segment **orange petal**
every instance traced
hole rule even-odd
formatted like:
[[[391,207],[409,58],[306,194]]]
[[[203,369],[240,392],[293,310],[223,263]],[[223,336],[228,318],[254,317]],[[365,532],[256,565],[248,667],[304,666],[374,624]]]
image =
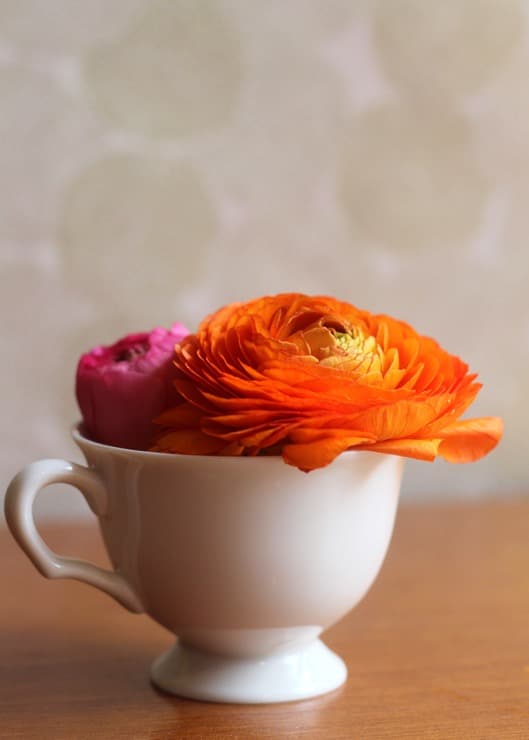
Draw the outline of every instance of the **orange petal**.
[[[427,440],[421,439],[397,439],[378,442],[371,444],[362,444],[355,449],[398,455],[431,462],[434,461],[438,453],[441,439],[431,439]]]
[[[245,447],[256,447],[260,448],[275,444],[286,437],[289,430],[289,425],[285,423],[278,423],[271,425],[267,424],[230,430],[223,427],[215,425],[215,420],[204,420],[202,428],[205,434],[210,435],[228,442],[236,442]]]
[[[178,427],[198,426],[202,415],[202,411],[188,402],[184,402],[175,407],[169,409],[164,412],[154,419],[154,423],[161,426]]]
[[[463,389],[461,393],[457,392],[451,404],[440,415],[427,425],[420,431],[420,436],[425,438],[430,437],[434,438],[441,437],[443,430],[452,426],[456,421],[466,410],[470,406],[481,387],[481,384],[475,383]]]
[[[481,458],[493,449],[502,437],[503,431],[503,421],[497,417],[485,417],[481,418],[459,421],[442,430],[440,434],[442,438],[439,451],[443,458],[452,463],[461,463],[472,462]]]
[[[209,436],[197,429],[176,429],[159,437],[150,451],[195,455],[211,455],[220,453],[226,446],[226,441]]]
[[[283,458],[287,463],[296,467],[303,471],[308,472],[314,469],[326,466],[332,462],[340,453],[365,441],[365,437],[357,436],[339,436],[337,437],[327,437],[317,441],[305,444],[286,444],[283,448],[282,452]]]
[[[336,422],[337,420],[333,418],[334,424],[328,423],[325,418],[321,418],[321,427],[309,427],[301,425],[292,428],[289,432],[289,440],[295,444],[306,444],[314,442],[318,442],[324,439],[332,437],[341,437],[358,440],[361,439],[363,443],[374,442],[377,436],[368,432],[351,427],[347,428],[345,425],[340,427]],[[344,421],[344,418],[338,421]]]
[[[370,409],[355,416],[354,423],[357,429],[371,432],[375,437],[381,440],[394,439],[406,439],[411,438],[441,414],[448,408],[451,400],[447,394],[431,398],[412,400],[401,400],[391,404]]]

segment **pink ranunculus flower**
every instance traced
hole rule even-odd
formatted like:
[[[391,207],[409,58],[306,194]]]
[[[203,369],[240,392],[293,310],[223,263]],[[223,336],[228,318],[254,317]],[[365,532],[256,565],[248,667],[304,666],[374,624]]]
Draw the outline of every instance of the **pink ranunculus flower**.
[[[156,328],[149,332],[130,334],[109,346],[99,346],[82,355],[79,361],[76,376],[76,396],[83,417],[85,432],[95,441],[114,446],[131,449],[149,449],[154,431],[152,420],[168,407],[176,394],[172,384],[174,347],[190,332],[181,324],[175,322],[170,330]]]

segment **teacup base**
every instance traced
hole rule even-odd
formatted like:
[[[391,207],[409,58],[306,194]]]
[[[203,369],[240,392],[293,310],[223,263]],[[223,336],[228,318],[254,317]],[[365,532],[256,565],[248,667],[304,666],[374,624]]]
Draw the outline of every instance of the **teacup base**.
[[[154,662],[150,673],[153,683],[162,690],[179,696],[206,701],[237,703],[268,703],[292,701],[313,697],[335,690],[346,680],[347,670],[343,661],[316,638],[309,643],[288,652],[252,658],[233,657],[204,652],[179,642]]]

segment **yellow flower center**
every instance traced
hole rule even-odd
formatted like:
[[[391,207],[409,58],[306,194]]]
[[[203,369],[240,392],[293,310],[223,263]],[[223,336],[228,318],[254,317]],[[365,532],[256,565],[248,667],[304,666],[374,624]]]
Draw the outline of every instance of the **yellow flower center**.
[[[359,346],[359,336],[354,337],[351,333],[345,333],[335,332],[334,337],[335,342],[338,348],[349,354],[358,350]]]
[[[297,332],[288,339],[295,344],[307,361],[316,362],[323,366],[336,368],[360,376],[366,376],[369,382],[375,382],[382,379],[382,369],[384,362],[384,352],[373,336],[368,335],[358,326],[344,325],[332,320],[327,321],[320,319],[302,330]]]
[[[338,332],[331,329],[334,346],[326,357],[320,359],[320,364],[333,367],[360,375],[380,374],[383,362],[383,351],[373,336],[367,336],[357,326],[346,332]]]

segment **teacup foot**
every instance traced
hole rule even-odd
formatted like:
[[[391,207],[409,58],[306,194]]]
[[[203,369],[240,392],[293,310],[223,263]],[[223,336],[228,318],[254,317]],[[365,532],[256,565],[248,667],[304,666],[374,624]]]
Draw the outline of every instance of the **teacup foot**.
[[[309,698],[323,694],[338,688],[346,679],[347,671],[344,662],[317,639],[292,651],[255,658],[238,658],[203,652],[179,642],[154,662],[151,671],[151,677],[154,684],[164,691],[184,697],[207,701],[239,703],[265,703],[290,701]]]

